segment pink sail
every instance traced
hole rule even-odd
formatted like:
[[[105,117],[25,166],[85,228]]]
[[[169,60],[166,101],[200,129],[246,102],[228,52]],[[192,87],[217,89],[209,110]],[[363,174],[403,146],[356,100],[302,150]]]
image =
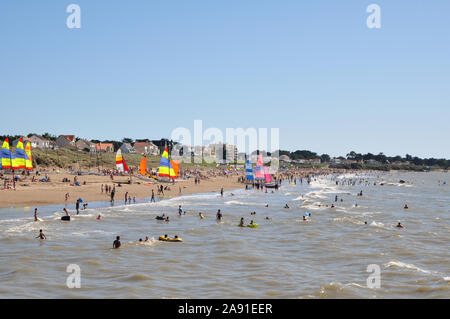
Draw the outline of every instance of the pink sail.
[[[255,179],[258,180],[265,180],[264,171],[264,167],[262,154],[260,154],[257,161],[255,172]]]
[[[268,182],[272,182],[272,180],[271,176],[269,172],[269,169],[266,167],[264,167],[265,181]]]

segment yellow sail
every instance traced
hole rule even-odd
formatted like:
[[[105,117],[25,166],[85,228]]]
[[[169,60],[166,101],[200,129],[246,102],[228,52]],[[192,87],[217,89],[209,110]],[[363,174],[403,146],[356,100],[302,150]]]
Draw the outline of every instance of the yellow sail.
[[[31,150],[32,150],[30,142],[27,142],[25,149],[25,152],[27,156],[26,163],[26,170],[33,170],[32,157]]]

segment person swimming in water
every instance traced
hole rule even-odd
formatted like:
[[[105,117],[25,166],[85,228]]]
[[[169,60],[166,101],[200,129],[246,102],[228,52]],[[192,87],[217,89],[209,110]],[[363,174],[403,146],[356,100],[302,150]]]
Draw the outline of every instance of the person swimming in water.
[[[183,211],[181,207],[181,205],[179,205],[178,212],[180,217],[182,215]]]
[[[331,206],[331,208],[334,208],[335,207],[333,203]]]
[[[287,203],[286,203],[284,207],[284,208],[289,209],[290,208]]]
[[[102,218],[101,214],[100,216],[99,214],[97,218],[95,219],[99,220],[103,219]]]
[[[46,234],[44,234],[42,229],[40,229],[39,234],[36,238],[43,239],[47,239],[45,235]]]
[[[404,209],[408,209],[409,208],[407,204],[405,204]]]
[[[204,217],[202,213],[200,211],[199,214],[200,219],[204,219]]]
[[[399,221],[396,227],[399,228],[404,228],[403,224],[402,226],[400,222]]]
[[[266,204],[265,207],[269,207],[269,204]]]
[[[216,215],[217,220],[220,220],[218,221],[222,220],[223,216],[220,209],[219,209]]]
[[[241,227],[245,227],[244,220],[244,219],[245,218],[241,217],[239,225]]]
[[[148,242],[149,241],[149,237],[147,236],[146,235],[144,242]]]
[[[267,220],[271,220],[271,217],[270,219],[268,216],[264,218]]]
[[[113,243],[113,248],[116,249],[120,247],[121,246],[120,237],[121,236],[117,236],[115,241]]]
[[[253,227],[254,225],[254,223],[252,219],[250,223],[248,226]]]

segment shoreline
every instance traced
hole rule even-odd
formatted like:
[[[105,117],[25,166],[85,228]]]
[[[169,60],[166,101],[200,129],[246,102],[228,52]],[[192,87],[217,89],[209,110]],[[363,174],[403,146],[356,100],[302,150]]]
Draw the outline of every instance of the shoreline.
[[[31,175],[22,181],[16,183],[16,190],[12,189],[2,189],[0,192],[0,208],[11,208],[37,206],[62,205],[75,205],[77,198],[82,198],[84,203],[97,202],[110,202],[110,194],[101,191],[101,185],[115,186],[115,190],[114,203],[123,203],[125,200],[125,195],[127,192],[133,204],[133,197],[140,200],[150,198],[153,190],[155,195],[155,199],[160,199],[171,198],[184,195],[205,193],[220,192],[221,188],[225,191],[237,189],[246,187],[238,181],[240,174],[234,174],[228,177],[218,176],[202,179],[199,184],[195,184],[194,179],[180,180],[174,184],[154,181],[146,181],[133,177],[133,184],[127,184],[129,176],[114,176],[114,180],[111,180],[110,176],[88,175],[77,176],[72,174],[66,173],[47,173],[50,178],[50,182],[31,182]],[[167,186],[171,189],[164,190],[164,194],[159,197],[157,189],[159,185]],[[81,185],[79,186],[71,186],[75,176]],[[68,179],[72,182],[62,182],[63,177]],[[69,193],[69,197],[67,201],[65,199],[65,193]]]

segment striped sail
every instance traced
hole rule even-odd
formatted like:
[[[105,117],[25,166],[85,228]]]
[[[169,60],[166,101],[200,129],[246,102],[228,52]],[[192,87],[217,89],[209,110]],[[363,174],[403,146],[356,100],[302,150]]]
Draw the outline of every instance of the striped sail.
[[[263,159],[262,154],[260,154],[257,161],[255,172],[255,179],[259,181],[265,180],[264,169]]]
[[[123,157],[120,149],[119,149],[116,154],[116,167],[119,172],[129,172],[129,170]]]
[[[25,147],[25,152],[27,156],[26,163],[26,170],[33,170],[32,158],[31,147],[30,141],[29,143],[28,141]]]
[[[23,143],[23,138],[20,138],[20,139],[16,146],[14,158],[12,159],[12,163],[13,169],[25,169],[26,167],[26,159],[28,159],[28,156],[26,155]]]
[[[253,181],[254,179],[254,175],[252,165],[250,161],[250,159],[248,159],[245,166],[246,174],[247,181],[248,180]]]
[[[269,183],[273,181],[272,180],[271,176],[269,172],[269,169],[266,167],[264,167],[265,181]]]
[[[161,157],[160,164],[158,172],[158,176],[163,177],[168,177],[172,179],[174,179],[177,177],[172,165],[171,161],[169,159],[168,152],[168,148],[166,147]]]
[[[1,157],[1,163],[2,169],[8,169],[12,168],[11,157],[10,149],[9,144],[8,138],[6,138],[4,142],[0,153]]]

